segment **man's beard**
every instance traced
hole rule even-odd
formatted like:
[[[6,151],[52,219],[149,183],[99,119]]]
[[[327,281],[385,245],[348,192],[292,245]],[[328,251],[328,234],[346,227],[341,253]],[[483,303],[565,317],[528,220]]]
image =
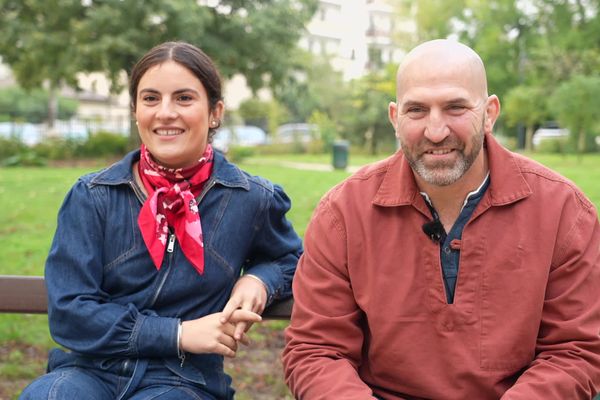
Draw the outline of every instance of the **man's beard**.
[[[400,140],[402,151],[412,169],[427,183],[438,186],[445,186],[453,184],[461,178],[470,168],[479,154],[483,146],[484,138],[484,131],[482,126],[478,134],[473,136],[471,140],[472,150],[468,153],[464,153],[466,145],[454,136],[449,136],[439,143],[432,143],[428,139],[424,139],[416,145],[414,149],[410,149],[403,140]],[[447,161],[440,161],[426,165],[422,159],[422,155],[425,149],[429,149],[444,148],[452,147],[458,152],[458,160],[449,162]]]

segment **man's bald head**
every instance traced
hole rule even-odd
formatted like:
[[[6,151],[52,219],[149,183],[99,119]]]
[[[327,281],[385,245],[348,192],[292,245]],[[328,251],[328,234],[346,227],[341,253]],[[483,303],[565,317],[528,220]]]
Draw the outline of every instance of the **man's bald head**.
[[[477,93],[485,99],[488,95],[487,90],[487,79],[484,65],[478,54],[466,45],[448,39],[439,39],[426,42],[417,46],[406,55],[398,68],[397,77],[397,95],[399,100],[405,87],[423,82],[439,81],[443,82],[450,79],[462,78],[469,89]]]

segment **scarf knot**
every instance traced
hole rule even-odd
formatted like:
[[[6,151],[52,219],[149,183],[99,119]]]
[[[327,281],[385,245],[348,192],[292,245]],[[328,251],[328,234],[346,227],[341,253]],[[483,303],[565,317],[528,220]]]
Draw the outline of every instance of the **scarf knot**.
[[[173,169],[162,166],[154,162],[146,147],[142,143],[140,160],[138,166],[139,175],[148,194],[148,198],[143,205],[138,218],[138,223],[145,243],[156,268],[160,269],[163,261],[165,249],[172,252],[172,248],[167,248],[167,243],[173,240],[172,235],[176,237],[186,258],[190,261],[199,274],[204,274],[204,261],[203,238],[199,210],[195,198],[199,195],[212,172],[213,162],[213,151],[210,143],[196,165],[186,168]]]

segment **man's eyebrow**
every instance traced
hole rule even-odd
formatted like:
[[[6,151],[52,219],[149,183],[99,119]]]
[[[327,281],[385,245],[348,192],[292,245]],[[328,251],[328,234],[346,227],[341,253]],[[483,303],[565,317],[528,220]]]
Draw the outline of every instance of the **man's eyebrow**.
[[[403,103],[402,104],[402,109],[406,109],[410,107],[414,107],[415,106],[420,107],[424,106],[424,103],[422,102],[411,100],[409,100]]]
[[[449,100],[444,103],[449,104],[465,103],[469,103],[471,102],[467,99],[463,97],[458,97]]]

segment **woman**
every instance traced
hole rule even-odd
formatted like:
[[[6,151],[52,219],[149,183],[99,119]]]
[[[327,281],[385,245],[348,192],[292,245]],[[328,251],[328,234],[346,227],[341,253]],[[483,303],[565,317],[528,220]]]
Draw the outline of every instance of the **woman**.
[[[59,213],[57,231],[47,260],[45,273],[49,297],[49,324],[53,339],[71,351],[53,350],[49,358],[49,373],[37,379],[22,394],[22,399],[232,399],[231,379],[223,372],[223,356],[233,357],[239,343],[247,343],[246,331],[252,323],[260,321],[260,314],[271,301],[291,295],[291,282],[301,250],[301,241],[285,217],[291,203],[280,187],[260,178],[244,173],[211,148],[210,142],[223,117],[223,105],[219,74],[209,57],[193,45],[170,41],[152,49],[133,67],[129,92],[142,143],[141,148],[105,170],[82,177],[69,192]]]

